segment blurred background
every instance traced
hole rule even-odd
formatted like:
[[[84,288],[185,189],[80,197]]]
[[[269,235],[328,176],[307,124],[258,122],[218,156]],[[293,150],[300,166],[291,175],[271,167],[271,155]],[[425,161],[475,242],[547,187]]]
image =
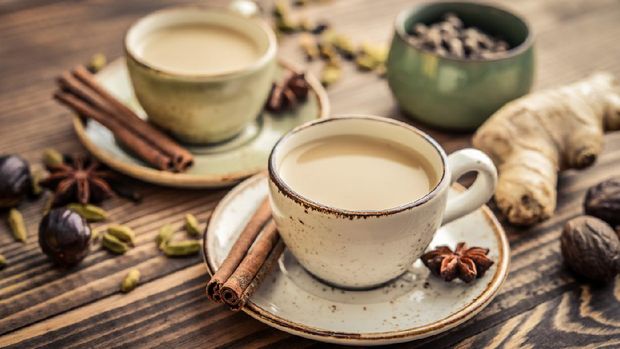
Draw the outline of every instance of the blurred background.
[[[105,54],[109,61],[122,55],[122,39],[125,31],[136,19],[159,8],[187,3],[192,4],[198,3],[216,6],[227,6],[229,1],[158,1],[150,0],[114,1],[81,1],[70,7],[70,1],[4,0],[0,5],[0,131],[5,138],[1,149],[5,154],[19,151],[27,158],[37,147],[36,141],[25,137],[36,135],[37,128],[46,127],[55,132],[55,147],[62,151],[78,146],[65,111],[50,99],[56,75],[68,67],[88,61],[93,54],[100,52]],[[534,90],[577,80],[596,70],[607,70],[620,76],[620,46],[616,43],[620,34],[620,7],[617,0],[544,0],[525,0],[521,1],[494,1],[526,17],[535,32],[536,72]],[[390,43],[395,16],[402,10],[409,8],[420,1],[402,0],[368,1],[358,0],[312,2],[307,6],[294,8],[295,15],[328,22],[337,32],[348,35],[355,42]],[[358,113],[399,117],[400,113],[387,85],[375,74],[355,74],[355,65],[345,63],[343,78],[328,89],[333,114]],[[295,36],[282,36],[279,56],[303,66],[307,65]],[[453,142],[460,143],[469,136],[442,137],[441,132],[430,132],[438,137],[448,152],[455,149]],[[258,1],[260,6],[270,19],[272,1]],[[309,64],[309,70],[318,74],[320,63]],[[29,143],[26,150],[23,145],[24,141]]]

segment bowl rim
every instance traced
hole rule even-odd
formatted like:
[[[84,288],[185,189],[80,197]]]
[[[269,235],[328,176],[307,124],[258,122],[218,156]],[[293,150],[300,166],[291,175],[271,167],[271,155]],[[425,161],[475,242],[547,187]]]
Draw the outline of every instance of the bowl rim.
[[[504,7],[485,2],[455,1],[442,1],[440,2],[426,1],[408,9],[402,10],[397,16],[394,23],[395,31],[400,39],[407,45],[417,50],[437,57],[446,60],[460,62],[490,62],[507,60],[518,56],[531,48],[534,41],[534,35],[531,24],[524,17]],[[407,39],[410,36],[405,27],[405,23],[414,13],[418,12],[422,9],[434,6],[449,6],[451,5],[461,5],[473,7],[494,9],[512,17],[523,23],[527,31],[527,36],[520,44],[515,47],[508,50],[505,56],[494,58],[459,58],[447,56],[442,56],[434,52],[425,50],[415,46]]]

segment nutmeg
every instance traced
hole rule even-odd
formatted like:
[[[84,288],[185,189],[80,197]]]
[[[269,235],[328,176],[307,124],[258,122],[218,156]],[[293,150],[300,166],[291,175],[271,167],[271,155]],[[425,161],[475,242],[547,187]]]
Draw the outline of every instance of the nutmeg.
[[[590,188],[587,192],[584,207],[586,214],[597,217],[605,221],[612,226],[620,226],[620,177],[613,177]]]
[[[612,227],[603,221],[595,217],[589,216],[581,216],[572,219],[565,224],[561,237],[561,250],[565,263],[576,273],[586,278],[596,281],[604,282],[612,280],[620,270],[620,239]]]

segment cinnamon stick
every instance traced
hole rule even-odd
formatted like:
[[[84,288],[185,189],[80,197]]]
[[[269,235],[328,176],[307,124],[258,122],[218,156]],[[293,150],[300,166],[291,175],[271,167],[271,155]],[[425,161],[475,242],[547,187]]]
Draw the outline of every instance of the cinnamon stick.
[[[223,301],[233,309],[239,308],[239,303],[242,295],[250,285],[265,262],[268,256],[279,240],[279,237],[274,220],[271,220],[262,230],[256,241],[245,257],[234,272],[222,286],[220,292]]]
[[[228,304],[230,309],[234,311],[238,311],[244,307],[249,299],[264,280],[265,276],[272,270],[284,250],[285,246],[282,240],[279,237],[276,244],[272,249],[253,279],[251,283],[244,289],[238,297],[236,293],[233,293],[232,297],[229,295],[230,302],[226,300],[226,293],[231,291],[224,286],[222,290],[225,302]],[[236,296],[238,300],[234,300]]]
[[[271,211],[268,198],[264,198],[258,209],[252,216],[232,247],[228,255],[218,270],[212,277],[207,285],[207,294],[210,299],[217,302],[221,302],[220,291],[221,287],[235,271],[254,242],[264,225],[268,222],[271,217]]]
[[[97,83],[93,75],[82,66],[78,66],[71,73],[84,84],[97,93],[116,113],[112,112],[110,116],[116,119],[124,124],[137,134],[142,137],[149,143],[158,148],[173,160],[175,169],[182,171],[193,164],[193,157],[190,152],[179,145],[164,133],[148,124],[138,116],[130,109],[110,94],[102,87]]]
[[[90,89],[68,72],[64,72],[58,79],[58,83],[62,89],[73,94],[100,111],[109,114],[115,113],[115,110],[98,94],[94,91]]]
[[[110,130],[117,137],[120,142],[133,151],[141,158],[157,168],[164,170],[169,170],[173,169],[172,159],[151,147],[151,146],[139,137],[137,137],[121,124],[115,120],[110,118],[104,113],[77,97],[67,92],[58,91],[53,95],[57,100],[66,105],[82,116],[93,119],[100,123]]]

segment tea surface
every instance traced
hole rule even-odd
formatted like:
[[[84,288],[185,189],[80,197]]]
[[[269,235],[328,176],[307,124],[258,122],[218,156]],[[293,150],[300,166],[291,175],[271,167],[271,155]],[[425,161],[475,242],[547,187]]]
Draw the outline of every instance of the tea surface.
[[[257,44],[248,37],[234,30],[221,26],[205,24],[188,24],[162,28],[148,34],[139,50],[141,57],[150,64],[156,67],[176,73],[187,74],[219,74],[242,69],[250,65],[259,59],[261,54]]]
[[[351,210],[381,210],[397,207],[415,201],[430,192],[437,182],[436,176],[427,160],[420,154],[399,144],[372,137],[353,135],[329,137],[304,144],[294,149],[284,157],[279,167],[279,173],[285,183],[295,191],[308,199],[330,207]]]

